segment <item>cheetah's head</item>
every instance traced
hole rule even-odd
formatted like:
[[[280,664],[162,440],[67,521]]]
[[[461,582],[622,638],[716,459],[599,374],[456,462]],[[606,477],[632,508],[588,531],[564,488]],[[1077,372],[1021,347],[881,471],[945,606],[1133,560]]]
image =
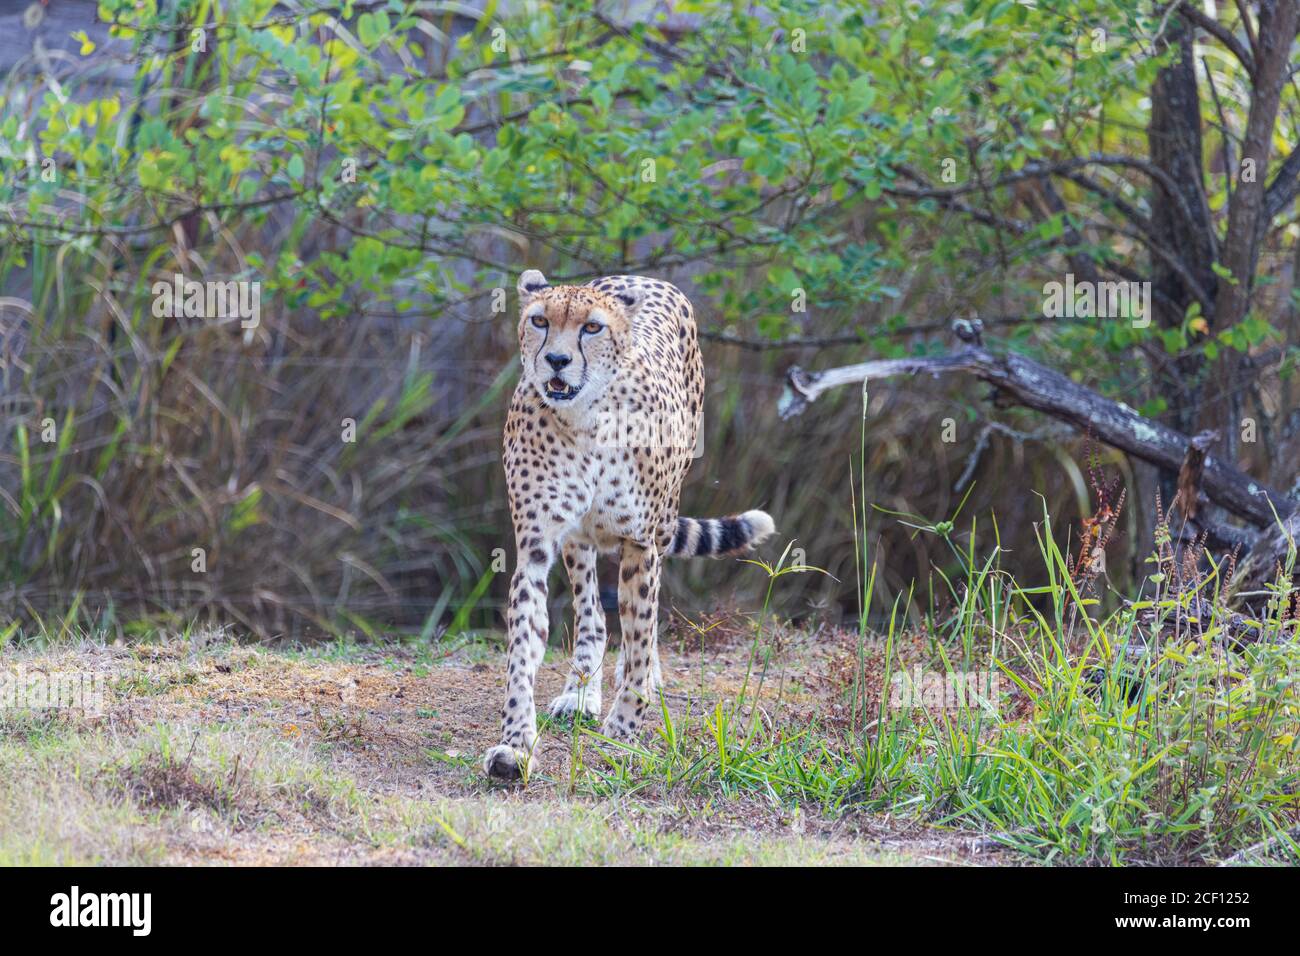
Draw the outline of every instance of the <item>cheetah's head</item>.
[[[521,316],[518,330],[524,374],[546,403],[555,408],[588,406],[601,395],[616,375],[621,359],[632,341],[631,314],[636,303],[586,286],[550,286],[540,271],[528,270],[521,275],[517,286],[521,304]]]

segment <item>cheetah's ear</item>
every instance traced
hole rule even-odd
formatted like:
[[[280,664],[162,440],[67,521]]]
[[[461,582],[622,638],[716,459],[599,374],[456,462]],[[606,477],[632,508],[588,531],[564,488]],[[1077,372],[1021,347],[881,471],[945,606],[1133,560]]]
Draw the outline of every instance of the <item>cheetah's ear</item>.
[[[624,288],[613,293],[614,297],[623,304],[626,315],[631,318],[638,312],[645,299],[645,294],[643,290],[634,288]]]
[[[518,279],[517,289],[521,302],[526,302],[549,285],[543,273],[535,269],[530,269],[523,272]]]

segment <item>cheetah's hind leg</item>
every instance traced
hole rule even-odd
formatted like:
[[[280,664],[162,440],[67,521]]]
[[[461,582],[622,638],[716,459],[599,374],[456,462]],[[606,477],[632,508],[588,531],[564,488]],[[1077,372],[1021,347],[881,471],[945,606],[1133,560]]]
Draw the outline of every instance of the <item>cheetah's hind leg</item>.
[[[614,701],[602,725],[602,734],[613,739],[635,740],[644,723],[654,687],[654,674],[658,660],[657,635],[657,619],[661,564],[659,552],[654,546],[625,541],[621,552],[619,586],[622,673],[616,685]]]
[[[651,665],[647,687],[647,693],[653,695],[664,687],[661,668],[661,664],[656,638],[655,645],[651,652]],[[616,661],[614,676],[614,687],[621,685],[624,671],[624,661],[623,652],[621,647]]]
[[[572,663],[563,692],[549,703],[549,713],[555,718],[571,718],[581,714],[594,718],[599,716],[602,705],[602,678],[604,653],[607,639],[597,571],[597,549],[589,544],[570,541],[563,545],[563,560],[572,585],[574,608],[574,629],[575,639]]]

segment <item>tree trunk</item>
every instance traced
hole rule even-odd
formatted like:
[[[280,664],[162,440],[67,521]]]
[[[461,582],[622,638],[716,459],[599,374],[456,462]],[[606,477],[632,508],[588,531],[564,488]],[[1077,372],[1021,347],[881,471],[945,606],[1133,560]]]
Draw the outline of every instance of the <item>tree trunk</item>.
[[[1289,53],[1297,27],[1297,0],[1262,0],[1259,13],[1252,91],[1240,166],[1233,177],[1234,187],[1229,197],[1227,229],[1220,253],[1221,264],[1231,276],[1218,283],[1212,327],[1217,331],[1233,327],[1248,315],[1260,243],[1268,223],[1265,199],[1265,184],[1281,93],[1289,75]],[[1235,460],[1241,421],[1242,395],[1245,377],[1242,373],[1242,353],[1225,348],[1209,375],[1210,389],[1201,418],[1206,425],[1218,429],[1223,436],[1225,455]]]
[[[1214,234],[1203,192],[1201,112],[1195,69],[1194,27],[1180,16],[1174,16],[1157,48],[1162,53],[1173,46],[1178,56],[1158,74],[1151,92],[1152,106],[1147,136],[1151,162],[1167,174],[1167,180],[1177,185],[1180,195],[1174,196],[1157,184],[1152,200],[1152,224],[1156,241],[1180,261],[1210,298],[1215,295],[1216,277],[1210,265],[1215,261]],[[1156,397],[1163,397],[1169,406],[1162,420],[1185,435],[1195,433],[1201,398],[1200,376],[1202,363],[1197,355],[1168,362],[1163,355],[1152,359]],[[1151,256],[1153,315],[1161,328],[1180,328],[1195,297],[1180,275],[1161,256]],[[1172,494],[1173,474],[1166,474],[1167,490]]]

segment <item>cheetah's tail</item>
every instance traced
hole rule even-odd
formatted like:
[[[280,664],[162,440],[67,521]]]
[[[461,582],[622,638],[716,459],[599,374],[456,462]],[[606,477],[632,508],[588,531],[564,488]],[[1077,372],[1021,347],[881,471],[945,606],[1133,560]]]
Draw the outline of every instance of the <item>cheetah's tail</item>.
[[[672,540],[666,553],[670,556],[687,557],[705,556],[716,557],[745,552],[775,532],[774,520],[762,510],[751,510],[738,515],[720,518],[702,519],[679,517]]]

